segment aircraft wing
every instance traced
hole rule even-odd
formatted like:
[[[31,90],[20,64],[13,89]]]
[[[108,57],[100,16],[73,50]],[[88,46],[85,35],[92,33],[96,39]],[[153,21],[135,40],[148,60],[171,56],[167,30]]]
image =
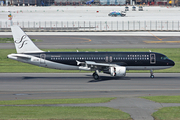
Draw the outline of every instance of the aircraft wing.
[[[99,70],[103,71],[104,70],[108,70],[110,66],[111,67],[122,67],[116,64],[111,64],[101,63],[97,63],[93,61],[85,61],[84,64],[85,62],[85,66],[81,67],[80,68],[80,69],[89,70]]]
[[[119,66],[115,64],[111,64],[101,63],[97,63],[93,61],[86,61],[85,62],[87,65],[96,66],[102,67],[100,66],[104,67],[102,66],[107,67],[112,67]]]
[[[84,68],[84,70],[95,70],[94,74],[93,72],[93,76],[96,80],[97,79],[99,78],[98,73],[101,71],[105,72],[103,73],[111,74],[111,76],[125,76],[126,74],[126,67],[115,64],[98,63],[97,63],[93,61],[85,61],[85,67],[81,67],[78,68],[80,69],[82,68],[83,71],[83,69]]]
[[[82,66],[79,67],[79,69],[84,70],[105,70],[110,68],[108,67],[119,67],[117,66],[121,67],[119,65],[115,64],[111,64],[101,63],[97,63],[93,61],[86,61],[84,62],[76,61],[78,66],[79,65],[81,64]]]

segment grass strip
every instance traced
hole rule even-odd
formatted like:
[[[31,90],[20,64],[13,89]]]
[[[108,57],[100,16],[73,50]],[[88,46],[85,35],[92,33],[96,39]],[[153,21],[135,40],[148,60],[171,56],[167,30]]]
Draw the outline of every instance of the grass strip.
[[[156,120],[180,120],[180,107],[165,107],[158,110],[158,111],[153,113],[152,115],[155,119]]]
[[[116,98],[75,98],[73,99],[45,99],[29,100],[12,100],[0,101],[0,105],[36,105],[40,104],[38,105],[43,104],[76,104],[91,103],[105,103],[110,101]]]
[[[0,43],[14,43],[14,39],[12,38],[0,38]],[[34,39],[30,39],[34,42],[39,42],[43,40]]]
[[[160,109],[156,112],[155,112],[151,115],[153,116],[155,120],[180,120],[180,108],[179,106],[177,107],[165,107]],[[139,98],[142,98],[156,102],[163,103],[180,103],[180,96],[144,96]]]
[[[105,107],[45,107],[47,106],[39,107],[35,106],[31,107],[23,106],[0,106],[0,118],[3,119],[72,119],[92,119],[102,119],[104,120],[109,119],[128,120],[132,120],[129,114],[122,112],[122,111],[111,108]]]
[[[76,72],[74,73],[81,72],[78,70],[58,70],[45,68],[31,65],[23,63],[13,60],[7,58],[7,55],[12,53],[16,53],[15,49],[0,49],[0,55],[1,53],[0,60],[0,68],[1,66],[0,72],[3,73],[22,73],[20,72],[27,73],[60,73],[67,72],[71,73],[72,72]],[[127,48],[129,49],[78,49],[78,51],[115,51],[123,51],[121,52],[128,51],[135,51],[137,52],[142,51],[146,52],[150,50],[153,52],[158,52],[164,54],[169,58],[173,60],[175,62],[175,66],[169,69],[160,70],[156,70],[153,72],[158,73],[156,72],[164,73],[180,73],[180,56],[179,58],[180,52],[180,48],[175,48],[153,49],[155,48],[151,49],[144,48],[138,49],[131,49]],[[67,51],[65,52],[72,51],[76,51],[76,49],[44,49],[44,51],[50,51],[52,52],[57,51],[62,52]],[[149,73],[149,70],[131,70],[129,71],[126,72],[140,72]],[[86,72],[88,71],[80,71],[82,72]]]
[[[180,103],[180,96],[144,96],[139,98],[142,98],[156,102],[163,103]]]

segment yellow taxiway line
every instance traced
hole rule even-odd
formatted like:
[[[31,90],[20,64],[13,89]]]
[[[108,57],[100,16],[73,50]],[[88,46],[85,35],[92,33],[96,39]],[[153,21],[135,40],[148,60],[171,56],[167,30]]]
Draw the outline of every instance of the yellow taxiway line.
[[[154,36],[156,38],[161,41],[163,40],[159,38],[150,32],[148,30],[148,32]]]
[[[180,43],[180,41],[161,41],[164,39],[161,39],[156,36],[150,32],[148,31],[151,35],[152,35],[157,39],[160,41],[144,41],[142,42],[149,43]]]

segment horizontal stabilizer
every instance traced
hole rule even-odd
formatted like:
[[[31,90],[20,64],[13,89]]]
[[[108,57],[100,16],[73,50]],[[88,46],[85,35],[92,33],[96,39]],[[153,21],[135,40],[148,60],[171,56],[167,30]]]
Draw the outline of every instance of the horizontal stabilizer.
[[[9,54],[7,57],[11,59],[17,60],[19,58],[24,59],[28,60],[26,59],[31,59],[31,56],[30,56],[23,54]]]

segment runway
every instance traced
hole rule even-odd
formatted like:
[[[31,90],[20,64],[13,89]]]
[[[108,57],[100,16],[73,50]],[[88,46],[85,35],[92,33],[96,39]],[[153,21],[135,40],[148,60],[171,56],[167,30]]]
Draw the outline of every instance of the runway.
[[[32,39],[38,39],[42,41],[40,42],[35,42],[36,45],[41,49],[64,49],[68,48],[72,49],[91,48],[95,49],[100,48],[179,48],[180,46],[180,36],[166,36],[166,34],[172,34],[170,33],[164,33],[165,36],[158,36],[154,35],[154,37],[152,34],[148,33],[150,35],[144,36],[142,36],[142,34],[138,36],[119,36],[118,34],[114,35],[113,34],[105,35],[106,33],[101,34],[103,35],[86,35],[83,33],[79,34],[78,32],[79,35],[30,35],[28,36]],[[15,49],[14,44],[12,43],[1,43],[0,48],[1,49]],[[12,38],[12,35],[0,35],[0,38]],[[155,33],[158,35],[161,35],[159,34]]]
[[[111,77],[105,74],[100,74],[101,79],[97,81],[92,78],[91,73],[34,73],[0,73],[0,100],[5,100],[28,99],[36,99],[71,98],[83,98],[106,97],[130,97],[141,96],[145,96],[168,95],[180,95],[180,87],[179,89],[180,84],[179,79],[180,81],[180,73],[155,73],[155,78],[153,79],[149,78],[150,74],[146,73],[127,73],[127,76],[122,78],[117,78]]]

